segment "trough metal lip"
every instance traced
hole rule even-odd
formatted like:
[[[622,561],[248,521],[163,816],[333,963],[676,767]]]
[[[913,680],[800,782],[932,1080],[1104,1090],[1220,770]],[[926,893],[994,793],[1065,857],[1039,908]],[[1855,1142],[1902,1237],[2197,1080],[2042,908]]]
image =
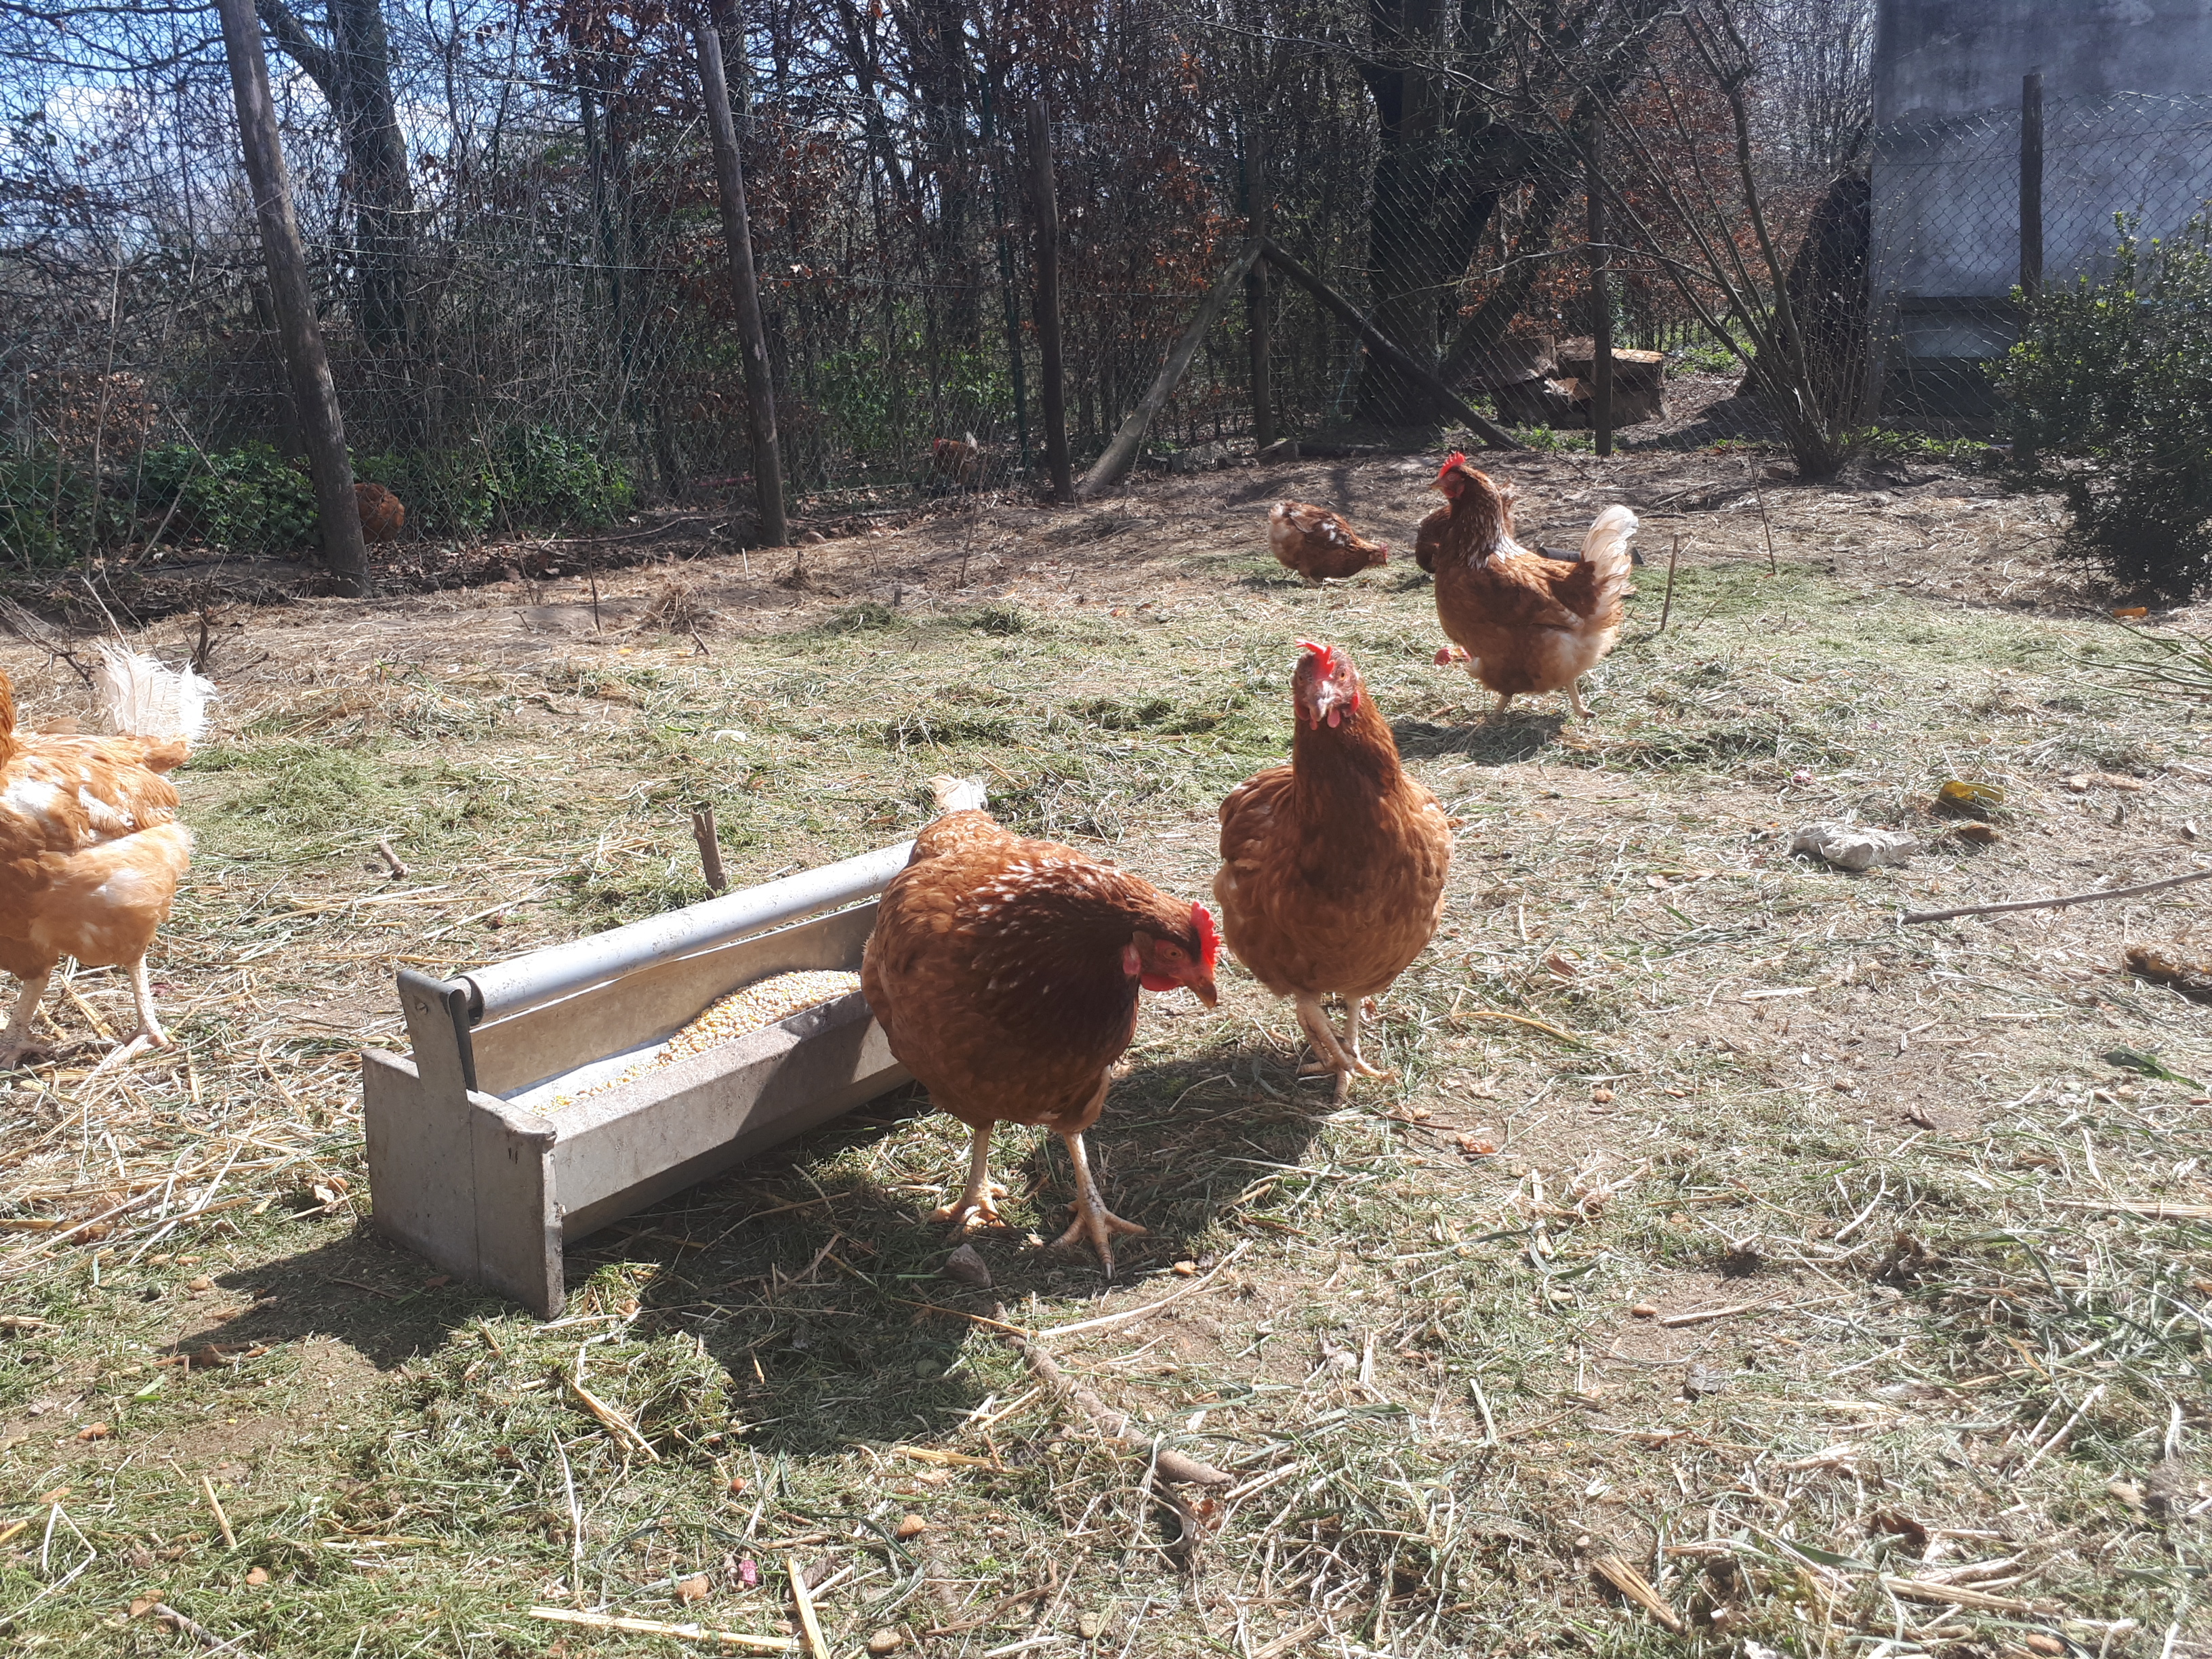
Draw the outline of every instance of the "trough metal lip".
[[[872,897],[906,865],[914,844],[910,840],[558,945],[550,946],[456,975],[448,983],[463,989],[469,1025],[514,1015],[604,983],[637,969],[707,949]]]

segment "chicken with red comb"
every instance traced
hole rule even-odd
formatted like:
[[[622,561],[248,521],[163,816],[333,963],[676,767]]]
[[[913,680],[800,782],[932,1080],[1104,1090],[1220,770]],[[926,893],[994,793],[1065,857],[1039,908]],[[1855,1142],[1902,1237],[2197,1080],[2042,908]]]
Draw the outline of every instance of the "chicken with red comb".
[[[1499,699],[1490,718],[1498,720],[1516,696],[1565,690],[1573,714],[1587,719],[1579,679],[1612,649],[1622,623],[1638,520],[1626,506],[1607,507],[1590,527],[1577,560],[1553,559],[1520,544],[1514,537],[1514,491],[1470,465],[1456,452],[1443,464],[1433,485],[1447,501],[1425,520],[1417,537],[1417,556],[1435,576],[1435,600],[1440,623],[1454,645],[1437,655],[1438,663],[1460,662]]]
[[[1432,793],[1404,774],[1394,738],[1346,649],[1303,641],[1292,684],[1295,726],[1291,763],[1262,770],[1233,790],[1219,808],[1221,867],[1213,883],[1225,940],[1232,953],[1275,995],[1291,998],[1317,1055],[1308,1072],[1334,1074],[1340,1097],[1354,1076],[1386,1076],[1360,1053],[1360,1031],[1373,998],[1382,994],[1428,943],[1441,915],[1454,826]],[[1333,994],[1346,1005],[1346,1030],[1334,1030],[1322,1005]]]
[[[930,1091],[933,1103],[973,1129],[969,1173],[962,1197],[938,1215],[959,1225],[999,1218],[988,1164],[991,1130],[1002,1121],[1047,1127],[1066,1142],[1076,1182],[1073,1219],[1059,1243],[1088,1240],[1111,1275],[1114,1237],[1147,1231],[1109,1212],[1097,1193],[1083,1139],[1104,1104],[1111,1069],[1135,1034],[1139,991],[1188,988],[1212,1007],[1219,938],[1205,907],[1174,899],[1140,878],[1069,846],[1015,836],[989,816],[981,785],[948,778],[933,782],[940,813],[918,836],[908,865],[884,890],[862,963],[862,990],[896,1056]]]

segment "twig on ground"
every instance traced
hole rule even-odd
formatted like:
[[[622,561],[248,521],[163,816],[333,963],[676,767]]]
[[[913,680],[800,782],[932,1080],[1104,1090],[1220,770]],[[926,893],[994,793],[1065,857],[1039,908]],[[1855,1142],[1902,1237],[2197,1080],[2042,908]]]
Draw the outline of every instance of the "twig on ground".
[[[204,1474],[200,1483],[208,1504],[215,1517],[218,1528],[226,1547],[234,1550],[237,1549],[237,1542],[230,1522],[212,1486],[210,1479]]]
[[[1156,1448],[1149,1443],[1134,1443],[1128,1437],[1127,1416],[1113,1412],[1094,1392],[1067,1376],[1050,1354],[1036,1342],[1006,1328],[1006,1340],[1020,1353],[1034,1374],[1061,1400],[1074,1407],[1100,1440],[1133,1455],[1142,1455],[1158,1474],[1169,1480],[1211,1486],[1227,1486],[1231,1476],[1169,1448]],[[995,1310],[1003,1316],[1003,1307]]]
[[[1686,1630],[1682,1620],[1643,1576],[1616,1554],[1597,1557],[1592,1563],[1595,1571],[1626,1598],[1644,1610],[1672,1632],[1680,1634]]]
[[[553,1607],[533,1607],[527,1609],[527,1617],[586,1627],[651,1636],[664,1636],[684,1640],[714,1642],[756,1652],[791,1652],[798,1650],[799,1643],[791,1638],[756,1635],[713,1629],[696,1624],[681,1624]]]
[[[659,1463],[661,1458],[641,1432],[620,1413],[597,1397],[572,1376],[563,1370],[561,1379],[580,1404],[621,1441],[628,1443],[652,1462]]]
[[[792,1597],[810,1659],[830,1659],[830,1651],[820,1626],[802,1565],[794,1555],[787,1559]]]
[[[2059,908],[2097,901],[2137,896],[2212,878],[2212,869],[2205,869],[2124,888],[2097,890],[2053,897],[1960,907],[1937,911],[1905,913],[1899,919],[1905,924],[1933,922],[1967,915]]]
[[[1251,1240],[1241,1241],[1206,1274],[1165,1297],[1133,1308],[1102,1316],[1039,1329],[1033,1334],[1033,1340],[1049,1340],[1081,1332],[1098,1330],[1148,1316],[1204,1290],[1218,1273],[1249,1248]]]

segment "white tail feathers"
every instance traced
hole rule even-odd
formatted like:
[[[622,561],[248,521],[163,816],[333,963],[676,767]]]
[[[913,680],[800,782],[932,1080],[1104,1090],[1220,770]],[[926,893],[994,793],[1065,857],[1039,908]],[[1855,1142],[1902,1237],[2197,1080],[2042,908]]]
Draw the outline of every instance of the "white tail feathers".
[[[179,738],[189,743],[198,739],[206,726],[206,704],[218,694],[213,684],[189,668],[169,670],[151,656],[104,642],[100,647],[94,690],[101,715],[118,734],[156,738]]]
[[[969,810],[987,810],[988,799],[984,787],[980,781],[940,775],[929,781],[937,809],[942,813]]]
[[[1639,528],[1636,514],[1625,505],[1613,505],[1601,514],[1586,535],[1582,548],[1582,560],[1597,565],[1600,580],[1622,580],[1628,574],[1632,562],[1629,544]]]

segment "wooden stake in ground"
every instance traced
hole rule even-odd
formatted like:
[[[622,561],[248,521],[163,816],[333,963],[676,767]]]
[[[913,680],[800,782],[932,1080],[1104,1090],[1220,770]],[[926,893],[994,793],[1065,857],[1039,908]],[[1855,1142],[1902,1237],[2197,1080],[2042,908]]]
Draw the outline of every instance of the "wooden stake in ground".
[[[744,177],[726,83],[719,24],[726,14],[726,6],[718,0],[696,33],[701,78],[718,179],[720,211],[737,308],[763,544],[781,547],[789,541],[773,386],[752,247]]]
[[[267,66],[253,0],[217,0],[240,131],[241,155],[252,198],[297,419],[313,480],[326,562],[346,597],[363,597],[369,592],[366,550],[337,398],[309,286],[304,250],[293,207],[270,91]]]
[[[1771,576],[1778,575],[1778,562],[1772,538],[1771,524],[1764,501],[1763,489],[1754,483],[1754,499],[1761,520],[1766,548],[1769,554]]]
[[[1041,98],[1030,107],[1029,129],[1032,204],[1035,223],[1036,295],[1034,319],[1040,345],[1042,410],[1052,501],[1066,504],[1075,500],[1066,429],[1060,313],[1058,216],[1048,110]]]
[[[711,803],[702,802],[694,808],[691,817],[692,830],[701,855],[704,876],[710,890],[718,894],[726,890],[727,883],[720,852],[714,814]]]
[[[1663,633],[1668,626],[1680,545],[1680,537],[1677,533],[1673,538],[1662,606],[1662,613],[1656,632]]]

